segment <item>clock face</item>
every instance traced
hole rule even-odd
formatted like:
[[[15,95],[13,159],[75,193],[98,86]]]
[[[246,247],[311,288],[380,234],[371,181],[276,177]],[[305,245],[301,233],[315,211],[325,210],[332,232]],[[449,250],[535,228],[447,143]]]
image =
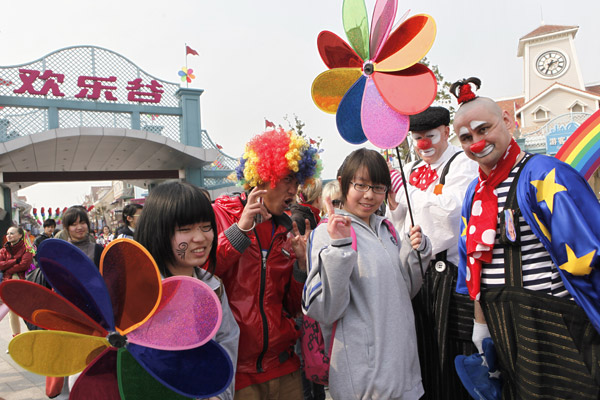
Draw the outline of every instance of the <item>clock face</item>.
[[[565,55],[558,51],[553,50],[542,53],[538,58],[536,62],[536,68],[539,73],[544,77],[549,78],[554,78],[559,76],[566,71],[567,63],[567,59]]]

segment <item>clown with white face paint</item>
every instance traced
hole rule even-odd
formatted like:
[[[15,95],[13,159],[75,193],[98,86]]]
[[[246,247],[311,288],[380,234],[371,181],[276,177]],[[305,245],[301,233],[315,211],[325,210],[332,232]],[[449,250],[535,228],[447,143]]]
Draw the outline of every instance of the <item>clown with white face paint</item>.
[[[457,229],[460,219],[460,212],[463,198],[468,185],[477,175],[477,164],[468,158],[459,148],[448,143],[449,134],[450,112],[442,107],[431,107],[421,113],[410,117],[411,137],[421,159],[404,166],[404,174],[408,181],[408,190],[415,222],[431,240],[434,254],[436,258],[428,268],[422,290],[413,302],[415,310],[421,369],[427,399],[469,399],[468,393],[462,389],[454,373],[453,360],[457,354],[471,354],[473,349],[469,340],[457,345],[455,339],[433,336],[431,326],[438,330],[438,324],[445,324],[448,320],[446,303],[433,300],[444,296],[438,296],[439,291],[450,293],[454,291],[451,279],[444,284],[433,285],[442,276],[457,276],[458,255],[457,246],[460,234]],[[398,187],[397,183],[401,183],[401,174],[394,169],[391,173],[394,193],[389,199],[387,214],[400,234],[408,232],[411,224],[404,187]],[[457,353],[448,351],[443,357],[438,357],[437,348],[456,349],[464,345],[464,349]],[[443,375],[438,371],[449,371]],[[426,314],[425,309],[434,311]]]

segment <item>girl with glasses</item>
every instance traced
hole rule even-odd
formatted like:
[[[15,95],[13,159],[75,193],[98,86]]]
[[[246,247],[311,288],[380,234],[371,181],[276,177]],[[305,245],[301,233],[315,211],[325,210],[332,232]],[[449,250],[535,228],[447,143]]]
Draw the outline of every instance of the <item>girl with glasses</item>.
[[[411,298],[417,294],[423,281],[416,251],[420,250],[423,267],[427,266],[431,256],[431,245],[418,226],[411,228],[409,236],[400,239],[390,222],[375,214],[384,200],[391,184],[389,170],[383,157],[375,150],[359,149],[350,154],[345,161],[339,178],[342,194],[342,210],[334,209],[332,202],[328,200],[328,220],[317,227],[308,243],[308,275],[303,296],[304,312],[321,324],[326,350],[330,351],[329,388],[333,398],[382,399],[418,399],[423,395]]]

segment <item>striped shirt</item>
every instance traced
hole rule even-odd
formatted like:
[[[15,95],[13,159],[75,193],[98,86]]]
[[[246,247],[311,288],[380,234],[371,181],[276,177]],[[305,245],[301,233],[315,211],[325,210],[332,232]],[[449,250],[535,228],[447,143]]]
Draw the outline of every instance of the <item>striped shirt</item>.
[[[563,283],[558,271],[549,254],[540,241],[534,234],[524,218],[520,214],[519,219],[520,238],[523,276],[523,286],[527,289],[559,297],[565,297],[570,296]],[[503,212],[507,196],[511,185],[517,173],[522,166],[525,159],[532,155],[528,154],[512,169],[507,179],[500,183],[496,189],[498,197],[498,225],[491,263],[483,264],[481,284],[482,289],[499,288],[505,284],[504,269],[504,248],[500,240],[500,216]]]

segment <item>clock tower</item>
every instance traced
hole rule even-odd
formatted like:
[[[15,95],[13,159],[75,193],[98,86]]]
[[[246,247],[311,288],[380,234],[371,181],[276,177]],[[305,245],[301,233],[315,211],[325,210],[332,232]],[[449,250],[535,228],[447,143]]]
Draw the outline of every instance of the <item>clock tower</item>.
[[[583,80],[574,44],[574,38],[579,28],[575,26],[543,25],[519,39],[518,56],[524,59],[524,73],[525,103],[539,94],[555,83],[559,83],[575,89],[586,90]]]

